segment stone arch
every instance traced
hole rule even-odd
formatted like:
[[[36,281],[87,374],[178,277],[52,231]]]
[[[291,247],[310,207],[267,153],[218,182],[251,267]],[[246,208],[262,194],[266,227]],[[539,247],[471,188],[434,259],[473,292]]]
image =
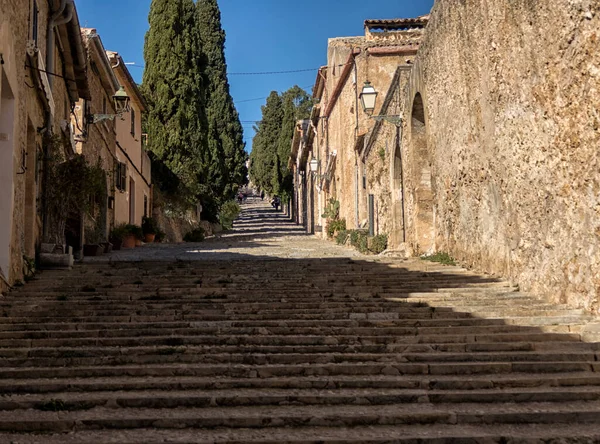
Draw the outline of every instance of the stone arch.
[[[402,147],[402,134],[401,127],[397,126],[394,142],[394,148],[392,160],[390,167],[391,191],[392,203],[391,207],[392,215],[392,230],[390,234],[389,244],[396,247],[407,241],[406,240],[405,201],[405,192],[403,156]]]
[[[412,102],[411,117],[409,122],[411,135],[410,139],[412,156],[414,160],[414,166],[412,179],[414,184],[414,207],[415,251],[420,254],[432,253],[435,249],[433,191],[432,184],[432,168],[431,151],[428,146],[427,133],[427,125],[425,103],[421,94],[417,91]]]

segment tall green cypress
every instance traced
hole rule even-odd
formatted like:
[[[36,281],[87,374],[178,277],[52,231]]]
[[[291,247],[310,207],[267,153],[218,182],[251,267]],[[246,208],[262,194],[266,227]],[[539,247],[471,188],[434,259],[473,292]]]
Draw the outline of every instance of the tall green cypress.
[[[253,141],[253,147],[251,155],[251,175],[253,182],[269,193],[281,195],[284,200],[290,197],[293,190],[293,178],[287,167],[295,125],[298,120],[309,118],[312,107],[312,98],[297,85],[280,95],[273,91],[267,100],[266,105],[262,107],[263,117]]]
[[[212,180],[213,185],[224,199],[232,198],[237,191],[238,186],[247,183],[247,171],[246,164],[247,156],[243,139],[243,130],[230,91],[227,75],[227,68],[224,49],[225,45],[225,34],[221,24],[221,16],[217,0],[196,0],[196,24],[200,40],[202,44],[206,67],[205,74],[208,87],[207,94],[206,112],[208,121],[208,145],[214,173]]]
[[[205,86],[203,76],[205,60],[202,53],[201,44],[195,32],[195,6],[193,0],[152,0],[149,16],[150,28],[146,35],[144,53],[146,64],[143,80],[143,89],[149,104],[149,110],[146,123],[149,136],[149,148],[158,160],[171,170],[180,180],[186,190],[188,201],[194,202],[202,192],[208,180],[207,163],[205,159],[207,123],[205,112]]]
[[[262,119],[256,128],[256,134],[253,140],[253,146],[251,156],[251,176],[254,183],[269,193],[274,194],[279,192],[279,185],[276,178],[279,172],[279,163],[277,150],[283,118],[282,101],[280,96],[276,91],[272,91],[267,99],[266,104],[262,107]]]

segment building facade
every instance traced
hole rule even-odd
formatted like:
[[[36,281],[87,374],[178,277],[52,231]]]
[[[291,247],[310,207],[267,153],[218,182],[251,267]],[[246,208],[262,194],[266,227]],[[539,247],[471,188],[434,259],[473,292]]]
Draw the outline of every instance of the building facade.
[[[427,24],[428,16],[414,19],[384,20],[366,20],[364,36],[330,39],[328,45],[328,64],[319,70],[313,90],[315,105],[308,123],[310,129],[306,133],[305,150],[309,155],[295,159],[299,171],[308,171],[308,179],[298,183],[310,183],[304,199],[298,201],[298,214],[310,216],[305,225],[315,227],[325,237],[323,211],[331,200],[339,201],[341,217],[349,229],[366,228],[369,223],[368,195],[374,195],[374,224],[376,234],[388,234],[393,242],[400,243],[404,241],[402,190],[401,184],[389,166],[399,153],[401,92],[408,82],[410,69]],[[379,93],[375,109],[370,114],[362,109],[360,96],[363,85],[368,81]],[[309,164],[312,159],[317,171],[310,172]]]
[[[121,118],[116,120],[116,153],[115,186],[116,190],[115,199],[115,224],[128,223],[141,225],[143,217],[152,215],[151,163],[145,148],[146,139],[142,129],[142,117],[147,109],[147,105],[136,83],[129,72],[121,56],[117,52],[107,51],[115,75],[119,83],[125,90],[130,99],[130,112],[125,114]]]
[[[74,1],[0,0],[0,288],[4,289],[22,279],[25,265],[33,258],[44,236],[47,224],[44,202],[44,167],[48,160],[48,141],[54,135],[72,142],[62,146],[64,150],[74,152],[74,135],[70,124],[72,107],[82,98],[89,99],[90,93],[86,76],[86,57]]]

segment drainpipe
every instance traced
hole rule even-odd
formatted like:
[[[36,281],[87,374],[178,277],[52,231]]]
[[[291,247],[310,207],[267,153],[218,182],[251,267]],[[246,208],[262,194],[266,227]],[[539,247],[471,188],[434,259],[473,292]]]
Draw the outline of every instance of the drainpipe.
[[[359,228],[360,226],[359,203],[359,182],[360,178],[359,165],[359,157],[355,152],[355,168],[356,172],[355,183],[355,213],[356,227]],[[355,117],[356,121],[355,128],[355,147],[358,135],[359,129],[359,120],[358,107],[359,103],[358,90],[358,77],[356,60],[357,59],[353,58],[354,77],[355,83],[354,82],[355,96]]]

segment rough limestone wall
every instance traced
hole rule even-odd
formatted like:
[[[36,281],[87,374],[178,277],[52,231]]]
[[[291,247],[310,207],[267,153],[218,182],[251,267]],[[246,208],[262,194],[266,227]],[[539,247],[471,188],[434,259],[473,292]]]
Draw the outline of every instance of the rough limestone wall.
[[[413,79],[412,98],[420,84],[425,103],[427,142],[432,158],[436,247],[479,269],[511,277],[525,289],[561,302],[583,307],[598,313],[600,293],[600,173],[598,155],[600,142],[600,3],[594,0],[441,0],[436,3],[418,59],[420,79]],[[404,143],[409,158],[411,135],[408,126]],[[409,178],[415,179],[414,158],[407,168]],[[414,195],[410,202],[414,214]]]
[[[392,222],[393,215],[392,200],[392,195],[390,187],[390,166],[393,161],[395,145],[395,127],[391,125],[384,125],[381,130],[366,161],[367,175],[367,194],[374,194],[374,213],[375,225],[374,223],[375,234],[386,234],[390,235],[393,229]]]

